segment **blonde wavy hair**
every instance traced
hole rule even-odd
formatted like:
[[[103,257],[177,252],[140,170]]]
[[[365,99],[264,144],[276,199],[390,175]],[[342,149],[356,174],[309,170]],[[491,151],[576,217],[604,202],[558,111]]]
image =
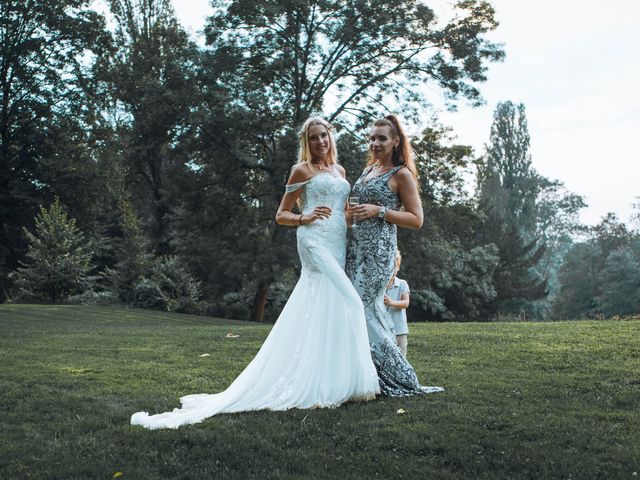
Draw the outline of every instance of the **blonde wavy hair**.
[[[331,165],[338,163],[337,150],[332,131],[333,131],[333,126],[324,119],[318,116],[312,116],[307,119],[302,126],[299,132],[299,142],[298,159],[297,164],[302,164],[306,163],[313,172],[312,158],[309,146],[309,128],[314,125],[321,125],[325,127],[328,133],[329,143],[328,164]]]

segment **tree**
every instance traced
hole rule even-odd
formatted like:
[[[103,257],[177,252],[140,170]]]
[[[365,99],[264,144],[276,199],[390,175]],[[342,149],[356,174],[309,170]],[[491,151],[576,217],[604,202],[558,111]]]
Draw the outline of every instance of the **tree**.
[[[146,276],[139,279],[135,286],[135,297],[133,305],[141,308],[188,313],[202,313],[200,302],[201,298],[201,286],[183,267],[175,256],[157,257]]]
[[[475,246],[473,235],[479,219],[469,194],[465,189],[465,176],[473,166],[472,147],[455,144],[451,130],[435,122],[412,141],[415,152],[416,165],[420,175],[421,193],[425,219],[422,231],[399,230],[399,245],[404,257],[401,275],[408,280],[412,290],[412,302],[408,315],[411,320],[446,320],[454,318],[476,320],[481,318],[496,294],[493,284],[493,276],[498,263],[497,250],[494,245]]]
[[[74,185],[79,190],[91,180],[91,175],[84,176],[86,155],[82,148],[82,129],[79,124],[87,110],[87,104],[83,101],[91,53],[100,53],[107,43],[104,34],[104,19],[90,8],[90,0],[60,0],[44,2],[33,0],[3,0],[0,4],[0,300],[5,299],[7,273],[15,268],[26,247],[20,231],[26,219],[33,219],[41,203],[48,203],[55,193],[64,198],[65,186]],[[85,205],[91,202],[84,198]]]
[[[574,245],[568,252],[559,272],[560,289],[554,303],[554,313],[564,318],[576,318],[618,315],[638,312],[638,265],[640,261],[640,245],[638,236],[619,220],[615,214],[608,213],[599,224],[591,228],[587,239]]]
[[[482,36],[496,27],[493,8],[488,2],[461,1],[456,4],[457,15],[446,25],[437,27],[434,13],[428,6],[416,1],[392,1],[381,8],[376,2],[335,0],[299,2],[292,0],[277,2],[267,0],[229,2],[214,13],[205,29],[215,63],[229,65],[217,80],[232,92],[231,110],[243,110],[250,113],[251,122],[245,124],[238,155],[233,159],[252,171],[251,182],[246,188],[248,209],[255,210],[256,228],[246,233],[256,240],[252,276],[257,282],[252,318],[261,321],[269,288],[276,275],[273,266],[291,259],[292,236],[281,227],[274,226],[272,220],[295,154],[294,129],[312,112],[325,112],[329,120],[338,120],[348,114],[366,119],[365,110],[378,111],[389,97],[402,102],[406,112],[426,105],[426,100],[420,93],[426,83],[439,88],[450,101],[465,97],[476,104],[481,99],[475,83],[485,80],[486,62],[500,60],[504,52]],[[330,93],[337,99],[334,106],[328,108],[324,101]]]
[[[455,319],[478,320],[486,318],[485,313],[489,304],[494,300],[496,293],[493,283],[493,276],[499,260],[495,246],[477,247],[467,250],[455,238],[447,239],[442,237],[435,228],[429,228],[420,243],[411,240],[406,234],[401,237],[400,247],[403,254],[402,278],[406,279],[411,287],[411,306],[407,316],[414,321],[439,321]]]
[[[486,148],[486,155],[479,171],[479,183],[478,188],[479,208],[485,219],[477,233],[478,243],[482,246],[493,242],[499,249],[500,262],[495,274],[495,285],[497,294],[493,310],[511,313],[524,309],[530,310],[531,301],[545,298],[547,294],[547,280],[539,271],[539,262],[544,256],[546,247],[538,235],[537,228],[539,216],[538,207],[540,192],[549,182],[532,170],[529,149],[530,139],[528,131],[524,105],[516,105],[508,101],[497,104],[491,129],[490,143]]]
[[[560,288],[557,296],[554,300],[554,315],[558,318],[579,318],[592,317],[597,311],[597,304],[596,297],[598,293],[598,284],[597,280],[599,259],[601,252],[592,242],[577,243],[567,254],[559,271]]]
[[[577,236],[586,232],[587,228],[579,222],[579,211],[587,205],[583,197],[567,190],[561,182],[549,180],[541,176],[541,183],[536,206],[536,213],[537,219],[535,236],[546,248],[537,268],[543,278],[547,278],[548,292],[548,297],[539,302],[538,309],[543,316],[548,316],[551,312],[552,305],[560,287],[558,273],[566,254],[572,247]]]
[[[193,133],[191,126],[191,114],[198,100],[195,71],[198,58],[197,49],[177,22],[170,0],[110,0],[109,4],[115,23],[113,38],[114,49],[108,54],[101,57],[95,69],[96,77],[104,84],[111,101],[109,107],[124,113],[119,120],[119,139],[123,143],[121,163],[126,173],[126,183],[137,208],[147,220],[152,249],[158,254],[170,254],[168,216],[176,198],[174,186],[177,177],[184,174],[192,157],[184,146]]]
[[[279,2],[257,0],[252,2],[232,1],[213,15],[207,28],[208,40],[223,56],[244,49],[244,56],[234,67],[238,81],[243,83],[249,95],[253,87],[267,96],[273,109],[291,117],[296,125],[312,112],[323,110],[325,97],[328,92],[336,91],[340,98],[329,116],[332,121],[346,110],[357,112],[358,103],[383,100],[382,91],[396,92],[399,98],[417,100],[420,95],[410,88],[427,82],[439,86],[451,100],[462,96],[476,102],[480,102],[480,93],[472,83],[485,80],[485,61],[501,60],[504,52],[481,36],[496,27],[494,11],[489,2],[461,1],[455,4],[455,17],[445,26],[438,28],[433,10],[418,1],[398,1],[386,2],[385,9],[370,1],[348,2],[337,0],[321,2],[314,1],[300,2],[291,0]],[[246,96],[240,100],[256,107],[255,99]],[[270,82],[254,82],[259,79]]]
[[[632,204],[633,210],[632,216],[631,217],[631,221],[632,225],[634,225],[636,233],[640,233],[640,197],[636,197],[634,203]]]
[[[153,258],[150,252],[149,242],[144,233],[141,221],[130,202],[123,200],[120,205],[121,236],[115,242],[114,252],[115,264],[112,268],[106,268],[103,275],[110,290],[125,304],[133,304],[135,300],[135,288],[139,281],[150,272]]]
[[[628,227],[613,213],[608,213],[599,224],[592,228],[592,239],[601,251],[599,269],[602,269],[610,253],[616,250],[627,246],[633,237],[633,233],[629,231]]]
[[[23,229],[29,243],[27,255],[28,261],[23,263],[12,276],[17,288],[17,299],[53,303],[63,301],[71,295],[81,293],[89,287],[92,280],[89,275],[92,268],[90,247],[86,242],[83,234],[78,228],[74,219],[70,218],[57,197],[48,209],[41,207],[35,221],[35,233],[31,233],[27,228]]]
[[[414,150],[415,160],[420,176],[422,198],[430,205],[436,205],[449,206],[468,197],[465,187],[466,181],[465,176],[470,170],[474,162],[472,158],[473,152],[472,148],[466,145],[452,144],[455,139],[451,128],[440,125],[434,120],[433,125],[424,129],[420,136],[413,140],[412,145]]]
[[[498,217],[508,224],[513,226],[529,240],[534,236],[536,224],[536,203],[542,179],[532,170],[529,148],[530,142],[524,104],[516,105],[508,101],[498,104],[494,112],[490,141],[485,155],[486,161],[481,173],[483,177],[480,192],[480,203],[489,205]]]
[[[601,292],[597,299],[600,309],[605,316],[640,314],[640,249],[637,244],[635,249],[629,246],[620,248],[611,252],[607,257],[604,268],[599,274],[599,280],[601,287]]]

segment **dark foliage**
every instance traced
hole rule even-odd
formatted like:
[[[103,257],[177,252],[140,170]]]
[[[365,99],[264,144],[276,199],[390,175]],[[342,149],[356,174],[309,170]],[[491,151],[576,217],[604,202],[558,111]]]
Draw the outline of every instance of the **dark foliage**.
[[[561,318],[602,318],[616,316],[631,316],[640,314],[640,231],[631,230],[613,214],[608,214],[599,224],[589,230],[589,238],[575,244],[568,252],[559,273],[560,289],[554,303],[554,314]]]
[[[431,8],[419,1],[372,2],[368,1],[233,1],[218,5],[206,26],[207,46],[198,47],[178,23],[169,0],[109,0],[109,23],[91,8],[89,0],[9,1],[0,5],[0,301],[10,288],[9,272],[16,271],[14,288],[31,293],[25,268],[42,269],[33,256],[33,227],[40,205],[64,205],[75,232],[91,250],[91,268],[78,276],[87,278],[54,294],[38,294],[41,300],[123,304],[261,320],[275,320],[299,274],[294,229],[275,225],[273,218],[296,155],[298,126],[312,113],[321,113],[335,123],[340,159],[352,183],[360,175],[366,155],[366,132],[371,118],[394,109],[423,131],[413,139],[426,222],[422,231],[400,231],[404,263],[401,275],[409,281],[413,294],[409,315],[412,320],[487,319],[498,313],[526,312],[540,316],[548,315],[552,300],[559,315],[627,314],[637,308],[621,300],[635,298],[636,235],[611,217],[594,230],[590,240],[572,248],[583,199],[532,170],[524,105],[498,104],[487,155],[477,160],[469,146],[456,144],[454,133],[423,114],[429,111],[424,86],[439,91],[453,108],[458,100],[480,103],[479,84],[484,81],[488,63],[501,60],[504,52],[484,36],[497,26],[493,7],[486,1],[458,1],[447,24],[438,23]],[[478,198],[466,191],[466,177],[478,171]],[[581,276],[588,260],[592,268],[588,281]]]
[[[0,301],[4,300],[8,290],[7,275],[17,267],[26,250],[26,239],[21,235],[22,227],[31,227],[39,206],[50,203],[55,195],[61,198],[81,224],[88,224],[93,197],[95,170],[86,162],[89,158],[87,121],[92,115],[90,104],[83,102],[90,79],[85,60],[90,54],[102,55],[108,43],[104,19],[91,9],[89,0],[59,0],[48,2],[32,0],[5,0],[0,4]]]

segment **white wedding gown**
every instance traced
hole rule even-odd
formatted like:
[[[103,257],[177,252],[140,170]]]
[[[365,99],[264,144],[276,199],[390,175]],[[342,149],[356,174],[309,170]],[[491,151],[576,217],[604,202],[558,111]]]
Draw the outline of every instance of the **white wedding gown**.
[[[181,398],[182,407],[169,412],[151,415],[146,412],[132,414],[131,423],[151,429],[176,428],[182,425],[197,423],[215,414],[259,410],[278,410],[335,407],[349,400],[372,400],[380,390],[377,373],[371,357],[363,305],[359,296],[343,270],[346,256],[346,223],[343,209],[350,190],[349,183],[335,172],[317,174],[306,182],[287,186],[287,192],[305,187],[300,197],[301,207],[304,213],[310,212],[317,206],[328,206],[333,209],[330,218],[297,228],[297,244],[302,266],[300,279],[270,333],[256,356],[230,386],[222,393],[188,395]]]

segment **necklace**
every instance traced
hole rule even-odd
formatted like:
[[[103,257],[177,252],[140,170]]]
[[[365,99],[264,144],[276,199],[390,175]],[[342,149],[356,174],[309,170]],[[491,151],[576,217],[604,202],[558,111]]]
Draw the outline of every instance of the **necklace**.
[[[316,167],[320,170],[323,170],[330,171],[328,165],[323,165],[319,163],[314,163],[312,162],[311,164]]]

